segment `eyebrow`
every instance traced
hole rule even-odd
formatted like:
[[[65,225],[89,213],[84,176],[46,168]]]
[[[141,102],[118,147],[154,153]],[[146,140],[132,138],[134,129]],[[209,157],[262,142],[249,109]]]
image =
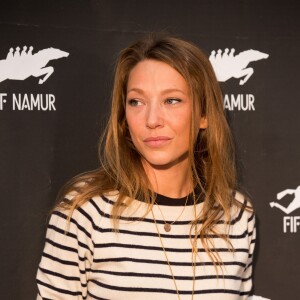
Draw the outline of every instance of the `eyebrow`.
[[[180,89],[172,88],[168,88],[170,89],[166,89],[162,91],[162,95],[163,95],[173,92],[179,92],[183,94],[184,95],[186,95],[186,93]],[[143,94],[145,94],[144,90],[137,88],[131,88],[131,89],[127,91],[127,94],[131,92],[137,92]]]

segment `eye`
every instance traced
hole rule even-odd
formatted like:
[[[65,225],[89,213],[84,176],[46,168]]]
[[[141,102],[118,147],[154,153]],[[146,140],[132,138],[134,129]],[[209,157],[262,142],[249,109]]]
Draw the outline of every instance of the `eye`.
[[[166,105],[167,104],[172,104],[170,105],[175,104],[181,102],[181,100],[177,98],[169,98],[165,100]]]
[[[137,99],[130,99],[127,101],[128,105],[133,106],[137,106],[142,105],[141,101],[140,101]]]

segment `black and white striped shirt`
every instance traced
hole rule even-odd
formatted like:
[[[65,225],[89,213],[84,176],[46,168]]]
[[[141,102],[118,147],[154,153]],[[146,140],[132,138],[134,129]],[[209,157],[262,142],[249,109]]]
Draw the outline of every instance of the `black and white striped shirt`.
[[[146,204],[135,199],[130,207],[121,218],[118,233],[114,232],[110,217],[112,206],[116,198],[116,193],[112,192],[108,195],[95,197],[74,211],[68,229],[67,217],[68,211],[56,211],[52,214],[48,227],[45,246],[37,275],[37,279],[39,295],[37,299],[122,299],[165,300],[178,299],[172,276],[162,248],[151,212],[143,220],[139,219],[145,212]],[[245,210],[233,207],[232,212],[232,220],[229,232],[231,242],[235,250],[230,252],[224,240],[213,236],[215,246],[224,264],[223,271],[219,268],[219,277],[212,262],[199,241],[198,253],[196,264],[194,299],[205,300],[224,300],[247,299],[252,289],[252,258],[255,242],[255,218],[253,213]],[[191,197],[183,211],[186,198],[174,199],[159,195],[156,201],[160,206],[161,212],[155,204],[153,211],[177,285],[182,300],[191,300],[193,277],[191,243],[189,234],[191,222],[194,218],[194,206]],[[170,232],[164,232],[164,219],[171,224],[184,210],[178,221],[173,224]],[[236,198],[246,205],[246,201],[241,194],[236,193]],[[203,203],[198,203],[196,207],[197,211],[201,210]],[[220,230],[224,230],[224,226],[221,222],[217,225]]]

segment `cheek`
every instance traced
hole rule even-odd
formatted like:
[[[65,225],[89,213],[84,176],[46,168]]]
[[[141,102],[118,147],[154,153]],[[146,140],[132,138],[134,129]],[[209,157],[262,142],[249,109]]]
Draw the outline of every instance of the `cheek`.
[[[130,107],[125,109],[125,117],[128,125],[132,127],[133,126],[134,126],[138,123],[140,112],[139,113],[138,109],[133,109]]]
[[[140,111],[136,110],[131,111],[133,110],[128,109],[125,114],[126,120],[128,127],[130,133],[132,137],[141,133],[143,127],[144,121],[143,115]]]
[[[133,128],[135,127],[134,122],[135,119],[134,118],[131,113],[126,110],[125,115],[125,117],[127,125],[128,128],[130,133],[131,133],[132,129]]]
[[[188,147],[189,143],[190,135],[189,124],[185,124],[187,125],[183,128],[181,128],[180,133],[180,139],[182,143],[181,144],[183,148]]]
[[[135,146],[136,146],[137,139],[140,134],[141,128],[140,124],[139,124],[137,119],[133,117],[134,118],[129,118],[125,121],[127,121],[128,130],[132,141]]]
[[[187,150],[189,148],[191,136],[190,125],[190,123],[188,122],[184,124],[184,127],[180,127],[182,128],[178,129],[179,141],[179,146],[178,146],[181,150],[183,149]]]
[[[187,113],[185,114],[178,115],[176,119],[174,117],[172,121],[173,127],[176,131],[182,137],[189,138],[190,132],[190,118],[191,120],[190,114]]]

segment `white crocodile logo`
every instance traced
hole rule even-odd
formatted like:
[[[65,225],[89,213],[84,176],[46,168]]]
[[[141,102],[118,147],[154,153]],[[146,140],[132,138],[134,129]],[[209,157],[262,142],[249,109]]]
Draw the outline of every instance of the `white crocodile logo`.
[[[239,81],[239,85],[244,85],[252,75],[254,73],[254,69],[250,67],[247,67],[249,63],[255,61],[268,58],[269,56],[268,54],[252,49],[241,52],[234,56],[235,49],[233,47],[230,51],[227,47],[222,54],[221,48],[217,52],[213,50],[209,58],[217,77],[219,82],[224,82],[231,78],[243,78]]]
[[[50,76],[54,72],[54,68],[50,66],[45,67],[50,60],[58,59],[69,56],[69,53],[52,47],[45,49],[41,50],[34,54],[32,53],[33,49],[31,45],[27,51],[27,46],[23,46],[22,52],[20,54],[20,47],[16,47],[15,51],[11,47],[8,53],[6,59],[0,60],[0,82],[1,82],[7,79],[14,80],[24,80],[31,76],[38,77],[45,75],[44,77],[39,79],[39,84],[43,84]]]
[[[288,214],[292,213],[295,210],[299,208],[300,208],[300,186],[299,186],[295,189],[287,189],[282,191],[277,194],[277,199],[279,200],[286,196],[287,195],[294,195],[294,197],[293,199],[287,207],[282,206],[282,205],[277,202],[271,202],[270,205],[272,208],[275,207],[279,209],[285,213]]]

